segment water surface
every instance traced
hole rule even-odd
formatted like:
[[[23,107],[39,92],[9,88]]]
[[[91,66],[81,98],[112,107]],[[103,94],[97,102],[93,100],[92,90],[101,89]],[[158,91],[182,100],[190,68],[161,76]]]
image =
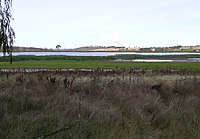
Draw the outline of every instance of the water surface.
[[[153,55],[162,56],[167,55],[165,56],[170,55],[200,55],[200,53],[181,52],[176,52],[160,53],[154,53],[152,52],[148,53],[144,53],[128,52],[13,52],[13,56],[27,55],[42,56],[62,55],[65,56],[106,56],[121,55],[125,54],[138,55]],[[1,54],[0,52],[0,56],[3,56],[2,52]]]

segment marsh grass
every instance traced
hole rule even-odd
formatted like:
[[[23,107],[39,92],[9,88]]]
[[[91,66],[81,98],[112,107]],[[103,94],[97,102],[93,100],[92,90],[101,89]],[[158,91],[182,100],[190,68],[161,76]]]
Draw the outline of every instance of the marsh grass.
[[[43,73],[36,73],[32,74],[0,74],[0,138],[37,138],[50,133],[74,123],[78,118],[80,122],[72,128],[49,137],[50,138],[71,138],[80,139],[89,138],[93,139],[97,138],[108,139],[158,138],[200,138],[200,96],[199,92],[200,86],[200,76],[179,76],[175,75],[167,76],[146,76],[110,74],[105,76],[100,74],[88,75],[73,73],[75,74]]]

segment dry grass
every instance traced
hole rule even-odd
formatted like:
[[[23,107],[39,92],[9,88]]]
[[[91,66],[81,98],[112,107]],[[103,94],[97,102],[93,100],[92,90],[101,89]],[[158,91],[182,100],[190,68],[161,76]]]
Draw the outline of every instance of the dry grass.
[[[0,138],[37,138],[69,125],[79,119],[80,123],[73,127],[72,129],[61,132],[48,138],[73,138],[77,139],[84,138],[120,139],[147,138],[196,138],[200,138],[200,80],[199,76],[147,76],[125,75],[117,75],[113,74],[107,75],[86,75],[79,73],[72,74],[64,73],[36,73],[32,74],[0,74]]]

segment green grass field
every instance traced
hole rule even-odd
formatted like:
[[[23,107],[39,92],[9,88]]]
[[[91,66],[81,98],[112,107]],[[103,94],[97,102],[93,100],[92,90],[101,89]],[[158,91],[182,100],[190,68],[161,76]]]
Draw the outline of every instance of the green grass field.
[[[168,68],[183,69],[200,69],[200,63],[184,62],[175,62],[169,63],[171,62],[159,63],[149,63],[129,62],[115,62],[111,61],[93,60],[85,60],[81,61],[71,60],[41,60],[43,61],[38,60],[32,61],[25,61],[13,62],[13,64],[9,64],[8,62],[0,62],[0,67],[1,69],[18,68],[46,68],[50,69],[69,68],[153,68],[164,69]]]
[[[112,60],[121,59],[129,59],[146,58],[146,56],[142,57],[137,57],[132,58],[125,56],[113,56],[103,57],[77,56],[14,56],[13,59],[13,64],[9,64],[9,57],[0,57],[0,69],[11,69],[15,68],[19,69],[30,68],[40,68],[55,69],[59,69],[80,68],[82,69],[87,68],[110,68],[114,69],[119,68],[141,68],[166,69],[170,68],[177,69],[200,69],[200,63],[186,62],[157,62],[158,63],[152,62],[153,63],[145,62],[146,63],[138,62],[115,62]],[[171,56],[167,57],[165,58],[171,58]],[[182,58],[186,58],[184,57],[179,57]],[[162,58],[164,57],[160,57],[158,58]]]

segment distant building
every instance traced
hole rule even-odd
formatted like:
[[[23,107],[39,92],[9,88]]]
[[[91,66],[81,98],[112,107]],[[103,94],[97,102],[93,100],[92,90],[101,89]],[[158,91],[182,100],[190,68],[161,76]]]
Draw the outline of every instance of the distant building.
[[[200,51],[200,46],[198,44],[197,46],[193,46],[190,48],[194,51]]]
[[[151,48],[151,51],[154,52],[157,50],[155,48]]]

